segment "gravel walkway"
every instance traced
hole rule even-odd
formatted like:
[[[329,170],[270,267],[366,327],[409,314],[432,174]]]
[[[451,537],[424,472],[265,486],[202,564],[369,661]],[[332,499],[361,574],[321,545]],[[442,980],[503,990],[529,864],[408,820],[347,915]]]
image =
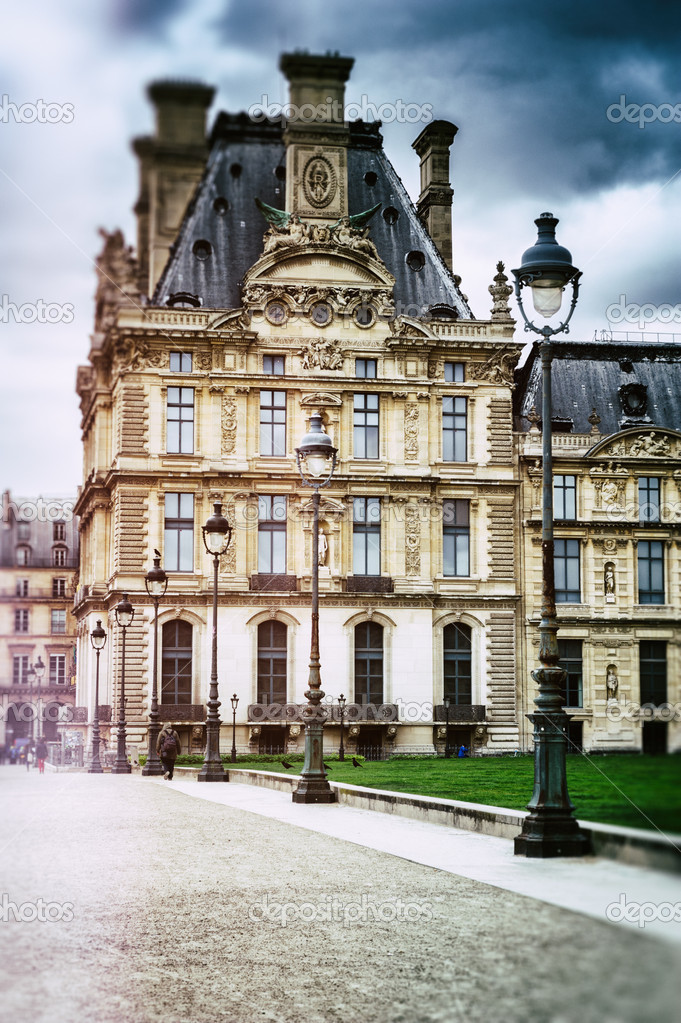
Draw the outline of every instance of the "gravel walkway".
[[[0,977],[2,1018],[40,1023],[67,1023],[86,1017],[96,1023],[344,1023],[353,1019],[375,1023],[521,1023],[625,1023],[649,1020],[666,1023],[677,1020],[681,956],[672,946],[522,896],[294,826],[173,791],[171,784],[131,776],[44,774],[0,766],[0,879]]]

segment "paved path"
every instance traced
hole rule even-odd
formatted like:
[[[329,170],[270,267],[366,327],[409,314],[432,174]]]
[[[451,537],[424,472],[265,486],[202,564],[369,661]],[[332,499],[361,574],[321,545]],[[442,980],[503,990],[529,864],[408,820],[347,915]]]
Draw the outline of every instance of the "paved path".
[[[423,843],[434,844],[428,825],[404,822],[413,837],[397,854],[377,848],[376,831],[388,833],[394,819],[341,807],[266,807],[252,786],[169,783],[132,776],[40,775],[0,766],[0,894],[0,1003],[3,1019],[58,1023],[86,1018],[96,1023],[342,1023],[360,1020],[370,1023],[521,1023],[631,1023],[648,1019],[664,1023],[678,1020],[679,948],[644,931],[632,931],[421,862]],[[457,832],[447,838],[449,850],[464,850],[471,872],[491,838],[472,843]],[[62,917],[41,923],[35,916]],[[346,834],[321,833],[340,827]]]

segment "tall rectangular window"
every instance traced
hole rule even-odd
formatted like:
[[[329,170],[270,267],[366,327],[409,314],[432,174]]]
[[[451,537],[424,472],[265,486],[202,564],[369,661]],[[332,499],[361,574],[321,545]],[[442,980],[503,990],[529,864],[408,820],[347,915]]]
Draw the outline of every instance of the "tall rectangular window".
[[[164,552],[165,570],[170,571],[193,571],[194,525],[194,495],[187,493],[166,493],[165,498],[165,517]]]
[[[665,600],[664,583],[664,568],[663,545],[662,541],[647,541],[639,540],[638,545],[638,604],[664,604]]]
[[[650,703],[659,706],[667,701],[667,644],[663,641],[640,641],[639,650],[640,704]]]
[[[461,362],[444,362],[444,376],[445,382],[464,382],[465,376],[465,364]]]
[[[443,501],[443,575],[448,576],[470,576],[470,504],[468,500],[454,499]]]
[[[353,499],[353,574],[361,576],[379,576],[381,568],[380,563],[381,529],[381,508],[380,497],[359,497]]]
[[[65,567],[67,560],[67,548],[63,547],[57,547],[53,549],[52,565],[56,567]]]
[[[564,602],[579,603],[581,599],[580,574],[580,558],[579,539],[556,539],[554,545],[554,565],[556,602]]]
[[[285,372],[285,357],[282,355],[263,355],[263,372],[266,374],[279,375],[283,376]]]
[[[22,521],[17,523],[17,539],[26,541],[30,539],[30,534],[31,530],[30,523]]]
[[[51,609],[51,634],[66,634],[66,609]]]
[[[373,359],[357,358],[355,361],[355,374],[357,378],[368,379],[375,379],[377,375],[377,360]]]
[[[15,632],[20,633],[27,633],[29,630],[29,613],[28,609],[17,609],[15,612]]]
[[[66,578],[53,578],[52,583],[52,597],[66,597]]]
[[[167,453],[194,453],[194,389],[183,387],[169,387],[167,401]]]
[[[49,662],[49,685],[61,684],[65,684],[66,678],[66,659],[65,655],[50,655]]]
[[[660,522],[660,479],[653,477],[640,477],[638,482],[639,500],[639,518],[640,522]]]
[[[27,684],[28,681],[27,676],[29,668],[29,655],[19,655],[13,657],[13,670],[12,681],[14,685],[20,685]]]
[[[563,706],[572,707],[583,707],[583,690],[582,641],[571,639],[558,639],[560,661],[559,666],[566,670],[567,674],[562,695],[563,699]]]
[[[65,530],[65,523],[61,522],[53,522],[53,541],[65,541],[66,537]]]
[[[29,593],[29,579],[16,579],[16,596],[21,597],[28,597]]]
[[[354,457],[358,458],[375,459],[379,458],[379,394],[363,394],[355,393],[354,398],[353,433],[354,447]]]
[[[442,401],[443,458],[444,461],[463,462],[467,461],[467,399],[463,397],[443,396]]]
[[[555,475],[553,482],[554,510],[554,516],[557,519],[568,520],[576,520],[576,477],[572,475]]]
[[[192,353],[188,352],[170,352],[170,372],[177,372],[192,373]]]
[[[264,456],[284,457],[286,453],[286,391],[261,390],[260,395],[260,454]]]
[[[258,572],[266,574],[286,574],[286,496],[267,496],[261,495],[258,499]]]

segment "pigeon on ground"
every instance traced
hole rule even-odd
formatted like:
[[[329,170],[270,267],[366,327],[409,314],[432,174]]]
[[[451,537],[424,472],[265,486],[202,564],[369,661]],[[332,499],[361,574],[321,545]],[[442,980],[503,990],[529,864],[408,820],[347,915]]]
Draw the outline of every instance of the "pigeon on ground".
[[[288,770],[289,769],[293,767],[294,765],[284,760],[281,761],[283,767]]]
[[[360,768],[363,766],[353,755],[352,760],[353,766],[356,768]]]
[[[328,771],[331,771],[331,769],[329,765],[325,763],[323,764],[324,768]]]

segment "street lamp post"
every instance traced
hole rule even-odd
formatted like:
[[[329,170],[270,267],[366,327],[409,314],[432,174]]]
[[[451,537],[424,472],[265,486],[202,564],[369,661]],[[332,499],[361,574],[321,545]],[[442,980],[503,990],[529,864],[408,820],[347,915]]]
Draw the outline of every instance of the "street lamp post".
[[[39,655],[37,660],[33,666],[37,683],[38,690],[37,707],[38,734],[37,741],[42,743],[43,739],[43,726],[42,703],[41,685],[45,672],[45,665]],[[37,757],[34,757],[34,764],[37,768]]]
[[[95,699],[94,708],[93,733],[93,745],[91,763],[87,773],[102,774],[103,770],[100,759],[100,738],[99,715],[99,680],[100,654],[106,643],[107,636],[102,626],[101,620],[97,620],[96,625],[90,635],[91,644],[95,651],[96,657]]]
[[[445,753],[444,754],[445,758],[451,758],[450,735],[449,719],[450,705],[450,698],[446,695],[443,699],[446,716]]]
[[[514,271],[516,296],[527,330],[542,336],[540,347],[542,367],[542,599],[539,654],[540,668],[531,673],[538,686],[538,693],[534,700],[536,711],[528,716],[534,727],[534,788],[521,833],[515,839],[514,854],[534,858],[582,855],[588,852],[588,841],[572,815],[574,808],[568,796],[566,773],[566,744],[568,717],[564,710],[561,692],[567,674],[559,665],[554,570],[551,367],[553,355],[551,336],[566,331],[577,301],[581,272],[573,266],[571,253],[556,242],[555,230],[558,220],[549,213],[543,213],[535,222],[538,229],[538,241],[523,254],[521,267]],[[538,326],[528,319],[522,304],[522,287],[531,287],[535,311],[547,319],[560,310],[563,290],[569,283],[572,287],[571,306],[565,319],[558,327]]]
[[[121,681],[117,744],[117,756],[112,770],[112,774],[131,774],[131,766],[128,761],[126,753],[125,688],[125,665],[126,633],[134,618],[134,609],[128,598],[128,593],[124,593],[121,600],[115,607],[115,615],[118,626],[122,629]]]
[[[147,759],[142,771],[142,776],[160,776],[164,774],[164,768],[156,749],[157,740],[160,729],[160,722],[158,706],[158,615],[160,599],[165,595],[168,584],[168,576],[160,566],[161,555],[155,552],[153,568],[148,571],[145,577],[145,586],[154,603],[154,630],[151,704],[149,718]]]
[[[27,676],[29,687],[29,706],[30,710],[29,721],[29,734],[25,757],[27,770],[30,768],[29,753],[32,749],[33,745],[34,729],[34,720],[35,710],[33,702],[33,684],[36,678],[35,668],[32,664],[28,669]]]
[[[320,705],[324,695],[321,686],[319,644],[319,595],[318,591],[319,565],[319,490],[330,483],[336,464],[337,449],[333,446],[330,437],[323,431],[321,414],[315,413],[311,416],[309,433],[305,435],[296,451],[296,461],[304,485],[313,488],[312,600],[310,660],[309,664],[308,689],[305,694],[308,703],[302,712],[305,723],[305,759],[300,781],[292,796],[293,801],[299,803],[328,803],[336,801],[336,794],[329,786],[323,764],[323,724],[326,713]]]
[[[344,694],[340,694],[338,701],[340,721],[340,733],[339,756],[339,761],[344,761],[345,757],[344,744],[344,714],[346,703],[347,702]]]
[[[227,549],[231,540],[232,530],[227,520],[222,514],[222,504],[216,501],[213,514],[202,528],[204,545],[208,554],[212,555],[214,564],[211,672],[206,729],[206,752],[203,765],[198,774],[198,780],[203,782],[228,781],[230,776],[225,772],[220,758],[219,745],[220,720],[218,712],[220,705],[218,695],[217,646],[218,579],[219,561],[220,557]]]
[[[236,716],[236,712],[239,700],[235,692],[231,698],[232,716],[233,716],[232,727],[232,742],[231,755],[230,757],[231,763],[236,763],[236,749],[235,738]]]

